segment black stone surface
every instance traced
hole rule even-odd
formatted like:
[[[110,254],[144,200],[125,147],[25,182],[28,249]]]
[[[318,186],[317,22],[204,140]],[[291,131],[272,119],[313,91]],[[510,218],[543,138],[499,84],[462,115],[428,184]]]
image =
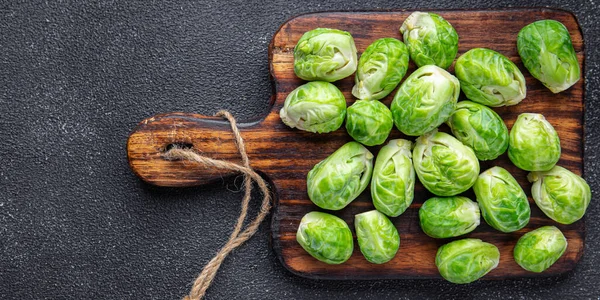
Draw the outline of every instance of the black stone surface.
[[[196,112],[209,115],[224,107],[240,119],[251,118],[265,112],[271,89],[268,74],[267,46],[279,25],[296,14],[326,10],[446,8],[491,8],[533,6],[551,6],[573,11],[581,24],[586,44],[586,106],[585,175],[595,195],[599,194],[600,103],[599,8],[597,1],[383,1],[208,1],[0,1],[0,299],[178,299],[187,292],[196,274],[226,241],[237,215],[242,194],[239,179],[201,188],[175,189],[156,188],[140,182],[128,168],[125,149],[126,137],[139,121],[154,114],[175,111]],[[598,299],[600,295],[600,206],[595,196],[587,212],[587,238],[584,256],[574,271],[561,277],[480,282],[468,285],[454,285],[439,280],[339,281],[313,281],[294,276],[281,266],[269,246],[269,225],[265,222],[257,235],[227,258],[207,295],[207,299],[417,299],[428,298],[527,299]],[[253,210],[259,207],[255,196]]]

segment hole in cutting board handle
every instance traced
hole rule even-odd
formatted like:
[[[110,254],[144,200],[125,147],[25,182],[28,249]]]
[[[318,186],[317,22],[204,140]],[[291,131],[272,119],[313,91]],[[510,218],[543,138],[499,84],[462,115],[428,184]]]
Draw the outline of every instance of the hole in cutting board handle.
[[[175,143],[171,143],[165,146],[164,149],[163,153],[167,152],[172,149],[175,148],[184,149],[188,150],[189,149],[193,149],[193,144],[191,143],[181,142],[177,142]]]

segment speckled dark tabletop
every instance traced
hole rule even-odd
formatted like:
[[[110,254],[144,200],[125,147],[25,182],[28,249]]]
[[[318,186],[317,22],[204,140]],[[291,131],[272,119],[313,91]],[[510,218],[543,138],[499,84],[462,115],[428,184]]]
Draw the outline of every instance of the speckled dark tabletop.
[[[585,175],[595,195],[600,193],[600,174],[597,155],[600,145],[600,93],[599,6],[595,1],[390,1],[206,1],[90,1],[75,3],[68,1],[3,1],[0,5],[0,230],[0,299],[178,299],[187,292],[195,276],[226,240],[236,219],[241,198],[240,179],[200,188],[176,189],[155,188],[139,181],[128,168],[125,147],[127,136],[139,121],[154,114],[175,111],[195,112],[210,115],[224,107],[240,119],[251,118],[265,112],[271,90],[268,72],[267,46],[279,25],[296,14],[327,10],[446,8],[492,8],[528,6],[549,6],[574,11],[582,28],[586,45],[586,106]],[[207,299],[344,299],[451,298],[505,299],[524,298],[596,299],[600,298],[600,204],[593,199],[587,214],[587,238],[584,256],[574,271],[561,277],[479,282],[462,287],[441,281],[410,280],[350,282],[338,281],[315,281],[296,277],[282,267],[269,246],[269,223],[264,223],[257,235],[227,258],[208,293]]]

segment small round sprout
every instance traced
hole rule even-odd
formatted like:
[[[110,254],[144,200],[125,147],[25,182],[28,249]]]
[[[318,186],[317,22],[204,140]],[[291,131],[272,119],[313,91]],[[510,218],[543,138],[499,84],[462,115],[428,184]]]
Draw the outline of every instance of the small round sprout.
[[[324,209],[333,210],[339,210],[345,207],[363,192],[369,184],[371,178],[373,167],[373,156],[371,152],[359,143],[355,142],[349,142],[341,147],[328,157],[314,166],[308,174],[307,179],[307,189],[310,200],[316,205]]]
[[[396,139],[391,141],[380,149],[376,159],[370,188],[374,206],[379,211],[390,217],[395,217],[400,215],[411,205],[414,195],[415,174],[412,159],[412,142],[401,139]]]
[[[473,187],[483,218],[489,225],[498,230],[504,232],[513,232],[523,228],[528,224],[531,212],[528,200],[526,194],[516,180],[506,169],[497,166],[489,169],[481,173]]]
[[[507,150],[508,146],[509,133],[505,124],[498,114],[486,106],[470,101],[460,101],[457,105],[456,109],[447,122],[454,136],[464,144],[472,148],[480,161],[493,160],[502,154]]]
[[[416,173],[420,181],[429,191],[438,196],[453,196],[463,192],[470,188],[476,182],[480,169],[479,162],[472,149],[464,145],[449,134],[434,130],[416,139],[416,144],[413,150],[413,161]]]
[[[528,25],[521,29],[517,38],[517,48],[522,61],[532,76],[540,81],[554,93],[558,93],[567,89],[577,82],[580,78],[580,72],[579,63],[567,28],[560,22],[553,20],[539,20]]]
[[[299,78],[309,81],[313,81],[318,80],[322,81],[333,82],[347,77],[356,71],[357,65],[357,50],[352,36],[348,32],[335,29],[322,28],[318,28],[304,33],[298,42],[294,49],[294,71]]]
[[[521,72],[513,62],[503,55],[493,50],[482,48],[475,48],[468,51],[459,57],[455,65],[455,72],[456,76],[460,82],[461,89],[469,100],[493,107],[516,105],[524,99],[526,95],[526,86],[525,79]]]
[[[406,46],[399,40],[392,38],[382,38],[377,40],[367,47],[360,57],[357,70],[355,76],[355,84],[352,90],[352,94],[359,99],[366,100],[378,100],[384,98],[393,91],[407,72],[409,61],[409,55]]]
[[[323,133],[334,131],[340,128],[346,115],[346,101],[344,96],[340,90],[334,85],[330,83],[319,81],[309,82],[298,87],[287,96],[283,107],[280,111],[280,116],[284,124],[292,128],[296,128],[310,132]]]
[[[393,223],[383,214],[376,210],[355,215],[355,226],[357,239],[360,249],[367,261],[376,264],[383,264],[393,259],[397,252],[400,244],[400,238],[397,230]]]
[[[350,136],[355,140],[367,146],[374,146],[384,143],[390,133],[393,126],[393,121],[391,112],[386,105],[378,101],[372,100],[358,100],[347,109],[346,129]]]
[[[561,224],[571,224],[582,218],[586,211],[591,199],[591,191],[589,186],[583,178],[564,168],[559,166],[555,166],[551,170],[543,172],[531,172],[528,176],[528,180],[533,183],[532,188],[532,196],[537,205],[548,217]]]
[[[477,280],[485,275],[498,266],[500,257],[500,253],[498,249],[495,245],[484,242],[478,239],[467,238],[451,242],[440,247],[437,252],[435,263],[442,277],[453,283],[460,284],[470,283]]]
[[[559,161],[561,153],[560,141],[557,133],[552,125],[540,114],[524,113],[519,115],[512,128],[509,137],[508,157],[518,168],[528,171],[545,171],[549,170]]]
[[[458,51],[458,35],[456,31],[450,23],[437,14],[424,12],[414,12],[406,19],[400,28],[400,31],[409,50],[412,60],[420,67],[426,65],[435,65],[440,67],[446,69],[453,63]]]
[[[419,211],[420,224],[423,231],[429,236],[435,238],[445,238],[456,237],[473,231],[480,223],[480,211],[477,203],[465,197],[458,196],[452,197],[433,197],[424,202]]]
[[[319,260],[329,264],[340,264],[348,260],[352,254],[353,250],[353,238],[350,229],[345,221],[333,215],[321,212],[314,211],[308,213],[302,218],[296,234],[297,241],[310,255]]]
[[[416,70],[402,83],[395,96],[391,104],[391,109],[395,124],[398,129],[405,134],[411,136],[419,136],[436,128],[447,120],[454,110],[460,91],[460,85],[457,79],[445,70],[433,65],[426,65]]]
[[[567,240],[561,231],[554,226],[544,226],[524,234],[518,241],[513,252],[515,261],[524,269],[533,272],[540,273],[547,269],[559,259],[567,249]]]

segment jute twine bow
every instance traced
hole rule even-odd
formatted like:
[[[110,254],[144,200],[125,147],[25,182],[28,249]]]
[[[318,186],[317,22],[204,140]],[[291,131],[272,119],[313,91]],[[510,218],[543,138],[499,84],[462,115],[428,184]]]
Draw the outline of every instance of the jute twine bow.
[[[199,300],[203,297],[213,280],[221,264],[229,253],[253,236],[257,231],[259,226],[268,214],[271,207],[270,203],[271,199],[269,190],[266,181],[250,167],[248,156],[245,149],[245,145],[238,128],[234,117],[228,111],[222,110],[214,115],[227,119],[230,123],[235,139],[236,145],[242,159],[243,165],[238,164],[225,161],[212,159],[204,156],[191,149],[184,149],[175,147],[166,152],[163,156],[167,159],[181,159],[195,162],[205,168],[213,168],[236,171],[244,174],[244,181],[245,191],[241,206],[241,211],[233,231],[228,241],[223,247],[210,261],[195,280],[188,295],[183,298],[183,300]],[[240,231],[246,218],[252,189],[252,181],[256,182],[261,191],[263,198],[262,204],[259,212],[257,216],[247,227],[244,231]]]

